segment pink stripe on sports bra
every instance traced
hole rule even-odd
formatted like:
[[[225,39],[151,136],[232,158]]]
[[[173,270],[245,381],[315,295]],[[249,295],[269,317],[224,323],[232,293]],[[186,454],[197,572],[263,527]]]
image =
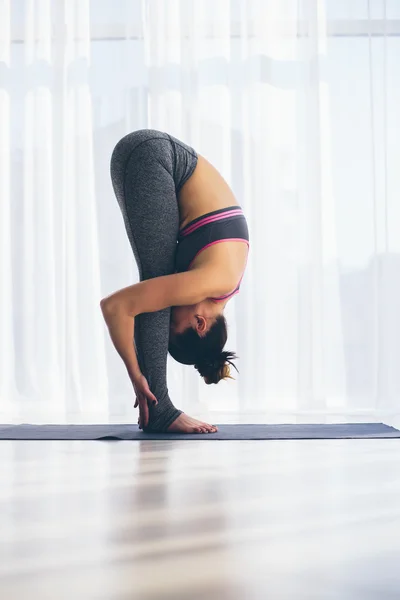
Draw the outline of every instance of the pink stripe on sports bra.
[[[233,210],[228,212],[212,216],[206,217],[195,223],[186,229],[181,233],[182,236],[186,236],[206,224],[217,221],[225,219],[229,217],[243,214],[243,212],[240,208],[236,210]]]

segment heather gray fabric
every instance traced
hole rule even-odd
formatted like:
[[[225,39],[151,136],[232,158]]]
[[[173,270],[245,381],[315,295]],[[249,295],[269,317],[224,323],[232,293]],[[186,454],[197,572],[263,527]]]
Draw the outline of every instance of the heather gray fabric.
[[[185,440],[253,440],[326,439],[365,439],[400,438],[400,431],[390,426],[380,423],[352,423],[350,424],[276,424],[218,425],[219,431],[213,434],[148,433],[140,431],[136,425],[122,424],[52,425],[0,425],[0,440],[112,440]]]
[[[117,144],[111,159],[111,176],[114,189],[124,220],[126,230],[138,266],[140,279],[144,280],[174,273],[176,248],[179,229],[179,211],[177,195],[181,187],[194,171],[197,163],[197,154],[193,149],[168,134],[153,130],[141,130],[127,135]],[[135,342],[140,368],[148,381],[150,388],[158,400],[158,406],[150,408],[150,418],[148,431],[165,431],[182,412],[175,408],[169,397],[166,378],[166,369],[169,337],[170,309],[139,315],[135,320]]]

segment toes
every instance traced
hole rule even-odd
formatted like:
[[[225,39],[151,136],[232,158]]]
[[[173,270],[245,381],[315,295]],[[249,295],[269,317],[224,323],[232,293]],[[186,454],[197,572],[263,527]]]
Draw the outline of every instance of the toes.
[[[210,425],[206,423],[200,423],[202,424],[193,426],[191,432],[194,433],[199,434],[203,434],[216,433],[218,430],[216,426]]]
[[[207,424],[202,424],[202,428],[206,430],[207,433],[212,433],[216,432],[216,430],[215,426]]]

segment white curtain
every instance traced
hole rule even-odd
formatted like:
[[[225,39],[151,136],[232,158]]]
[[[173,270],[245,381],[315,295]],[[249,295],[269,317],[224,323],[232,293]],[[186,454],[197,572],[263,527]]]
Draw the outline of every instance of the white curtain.
[[[100,298],[137,280],[137,272],[109,178],[109,159],[116,142],[129,131],[149,127],[167,131],[195,147],[218,168],[231,185],[248,218],[251,237],[250,259],[240,294],[228,305],[229,348],[238,352],[240,374],[235,381],[207,387],[193,369],[169,362],[169,387],[174,404],[190,414],[234,419],[281,419],[294,414],[326,420],[345,414],[379,416],[400,413],[400,309],[400,205],[396,192],[400,187],[400,2],[394,0],[106,0],[0,0],[0,417],[3,422],[135,421],[132,389],[121,361],[113,349],[99,311]]]

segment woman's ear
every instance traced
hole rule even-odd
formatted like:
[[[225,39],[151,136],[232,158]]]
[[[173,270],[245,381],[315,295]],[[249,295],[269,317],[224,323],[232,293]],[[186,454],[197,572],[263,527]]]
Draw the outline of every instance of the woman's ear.
[[[196,330],[198,334],[203,334],[206,332],[207,328],[207,322],[205,318],[203,316],[199,315],[195,315],[196,323]]]

